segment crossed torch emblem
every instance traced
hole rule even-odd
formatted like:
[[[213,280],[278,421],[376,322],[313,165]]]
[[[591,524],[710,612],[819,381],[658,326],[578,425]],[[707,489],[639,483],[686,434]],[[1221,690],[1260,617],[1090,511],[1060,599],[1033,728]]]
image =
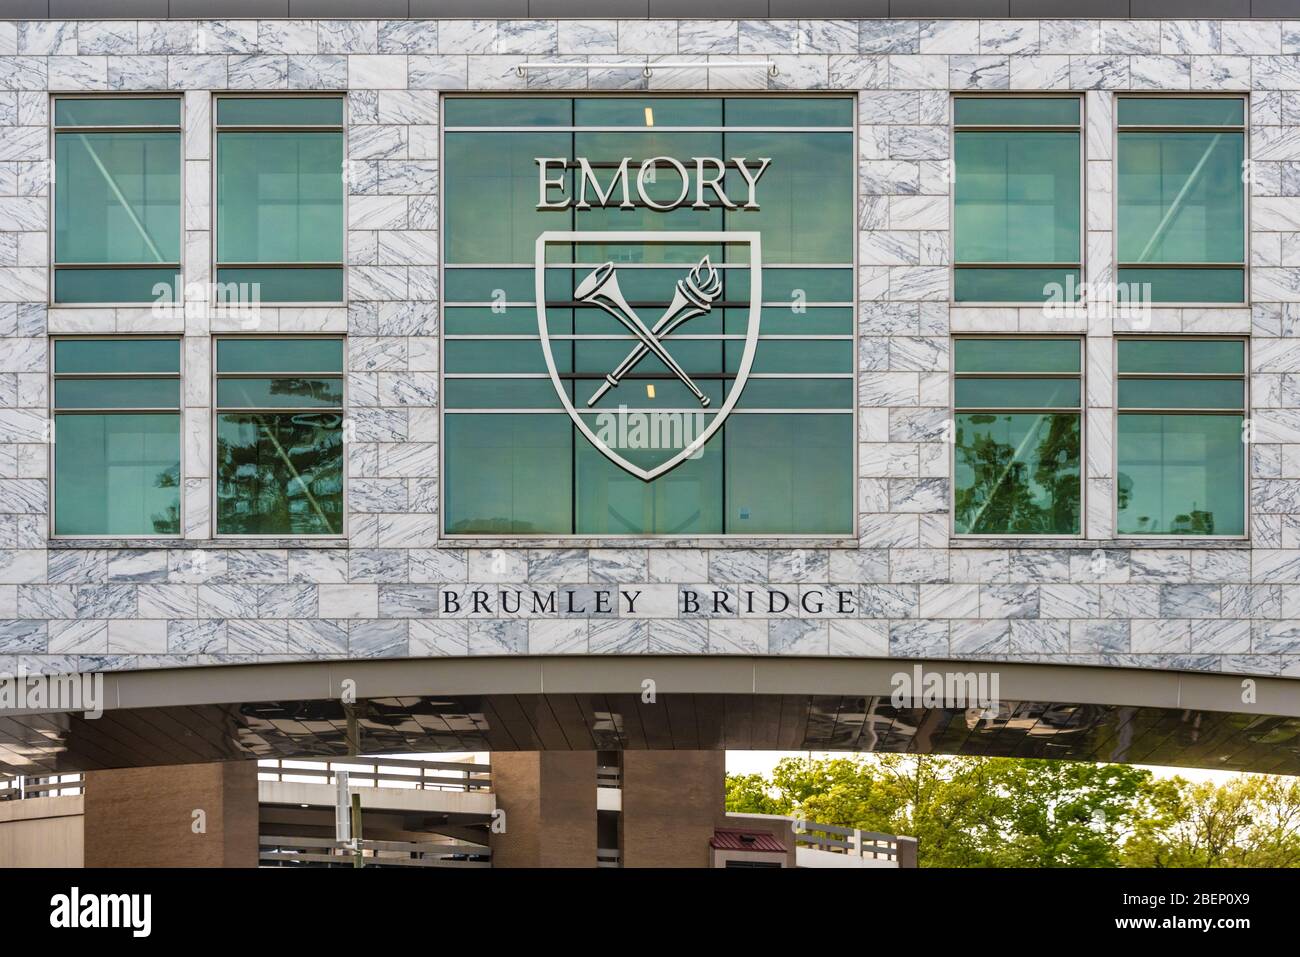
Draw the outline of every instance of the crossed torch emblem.
[[[593,270],[575,289],[575,300],[596,305],[616,318],[634,334],[639,343],[612,372],[608,373],[600,386],[586,402],[590,408],[610,389],[618,386],[623,378],[648,354],[654,354],[692,393],[703,407],[708,407],[711,401],[665,349],[662,340],[687,321],[711,311],[713,302],[721,292],[722,282],[707,255],[683,278],[678,280],[670,305],[653,326],[648,328],[622,294],[612,262],[607,262]]]

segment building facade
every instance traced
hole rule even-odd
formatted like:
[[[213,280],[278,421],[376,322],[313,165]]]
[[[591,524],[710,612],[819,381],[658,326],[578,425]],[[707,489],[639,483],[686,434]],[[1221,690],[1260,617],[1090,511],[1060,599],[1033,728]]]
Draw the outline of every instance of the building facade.
[[[7,671],[111,671],[322,659],[564,655],[831,656],[1035,662],[1277,676],[1300,674],[1300,18],[1108,19],[1091,19],[40,19],[0,21],[0,661]]]

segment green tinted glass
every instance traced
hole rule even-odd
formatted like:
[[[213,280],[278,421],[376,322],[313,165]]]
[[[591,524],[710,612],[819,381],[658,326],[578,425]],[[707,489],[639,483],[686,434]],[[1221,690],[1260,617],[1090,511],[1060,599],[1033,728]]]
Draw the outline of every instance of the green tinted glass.
[[[1079,269],[1065,268],[979,268],[963,267],[954,270],[954,300],[961,302],[1076,302],[1082,296],[1081,273]]]
[[[573,426],[567,415],[458,414],[445,417],[444,438],[453,453],[446,457],[444,520],[448,534],[569,534],[572,530],[572,487]]]
[[[217,135],[217,260],[228,263],[341,262],[343,245],[343,137],[341,132],[222,132]]]
[[[78,378],[74,379],[57,379],[54,384],[56,409],[133,408],[139,409],[175,408],[179,406],[179,379]]]
[[[817,98],[811,97],[734,97],[725,99],[724,108],[726,125],[731,126],[766,128],[822,126],[833,127],[852,127],[855,120],[855,108],[853,99],[844,97]]]
[[[258,97],[240,98],[223,96],[216,99],[216,121],[219,126],[341,126],[343,122],[343,99],[339,97]]]
[[[1239,303],[1245,300],[1245,269],[1207,269],[1185,268],[1172,269],[1146,268],[1120,268],[1118,272],[1117,297],[1121,303],[1172,303],[1176,302],[1211,303]]]
[[[800,307],[796,308],[786,307],[766,307],[761,310],[760,328],[763,335],[852,335],[854,330],[853,310],[849,308]],[[725,309],[726,333],[742,335],[747,331],[750,319],[750,310]],[[690,326],[692,333],[712,328],[713,323],[705,323],[695,320]]]
[[[1239,415],[1159,415],[1125,414],[1118,416],[1117,459],[1118,533],[1133,535],[1244,535],[1245,445],[1242,440],[1243,417]]]
[[[1123,373],[1202,373],[1239,374],[1244,372],[1244,342],[1239,340],[1150,339],[1119,339],[1117,344],[1118,356],[1118,372]]]
[[[545,374],[547,370],[545,357],[537,342],[529,340],[509,340],[501,342],[452,340],[444,343],[444,354],[448,369],[461,373],[528,373]],[[553,355],[558,372],[565,373],[573,370],[573,348],[558,344],[553,346]]]
[[[736,408],[748,409],[779,408],[807,408],[852,410],[854,399],[852,379],[754,379],[747,381]]]
[[[852,466],[853,424],[851,415],[801,415],[733,414],[724,425],[726,448],[726,531],[731,534],[852,534],[855,501]]]
[[[954,522],[957,533],[988,535],[1074,535],[1080,532],[1080,415],[1059,413],[1022,413],[1012,414],[968,413],[957,415],[954,454]]]
[[[1245,203],[1243,178],[1244,134],[1217,132],[1127,132],[1119,134],[1117,202],[1118,257],[1121,263],[1144,264],[1177,263],[1237,263],[1243,260]]]
[[[1244,404],[1244,382],[1240,379],[1149,379],[1124,377],[1119,379],[1118,400],[1120,408],[1223,409],[1241,409]]]
[[[958,378],[955,384],[955,405],[960,408],[1078,408],[1080,404],[1080,380],[1076,378],[1046,379],[1026,378],[1001,378],[980,376],[975,378]]]
[[[683,410],[704,413],[697,397],[680,381],[668,375],[661,365],[659,374],[668,377],[654,378],[638,370],[621,381],[618,387],[607,389],[595,404],[586,405],[607,384],[603,378],[594,377],[576,380],[572,389],[579,407],[595,409],[618,409],[623,406],[629,406],[633,409],[654,412],[661,410]],[[708,409],[717,409],[723,400],[724,385],[721,380],[710,380],[697,377],[696,385],[710,401]]]
[[[575,99],[574,104],[574,125],[588,127],[633,127],[720,126],[722,121],[722,101],[716,98],[700,97],[595,97]]]
[[[443,399],[447,409],[481,409],[504,408],[522,409],[535,408],[562,408],[555,387],[549,379],[486,379],[453,378],[445,380],[443,388]]]
[[[342,268],[227,268],[217,269],[217,285],[215,296],[217,303],[234,306],[281,302],[292,303],[332,303],[344,301],[344,272]]]
[[[172,303],[180,301],[181,275],[176,268],[56,268],[54,279],[54,299],[56,303],[79,304],[155,303]]]
[[[532,266],[525,269],[459,269],[449,268],[444,271],[444,298],[446,302],[507,303],[532,303],[535,297],[535,272]],[[546,286],[548,299],[557,300],[570,296],[574,285],[572,269],[553,268],[546,271]]]
[[[853,409],[852,379],[816,376],[852,373],[855,287],[851,268],[855,238],[853,133],[856,106],[851,98],[642,97],[449,98],[444,105],[444,263],[444,404],[445,529],[468,534],[703,534],[760,532],[784,522],[795,532],[840,534],[853,528],[852,415],[754,415],[748,409]],[[751,312],[750,243],[706,237],[691,243],[628,239],[546,243],[543,316],[553,370],[540,340],[533,264],[541,232],[757,231],[763,242],[762,322],[765,333],[811,338],[763,340],[754,356],[753,373],[726,428],[741,433],[771,419],[798,451],[824,433],[837,443],[834,456],[816,453],[822,473],[794,476],[807,488],[826,482],[837,489],[833,503],[751,502],[729,519],[726,464],[733,456],[722,429],[697,456],[647,483],[611,461],[563,415],[476,413],[475,409],[557,409],[561,403],[548,372],[559,374],[563,390],[600,438],[639,468],[655,469],[682,447],[683,435],[642,443],[648,421],[685,431],[723,405],[742,361],[743,343],[716,338],[746,333]],[[642,356],[612,388],[605,379],[638,348],[626,325],[599,308],[573,302],[578,284],[603,262],[615,263],[617,284],[630,309],[649,327],[661,320],[686,272],[707,254],[725,282],[720,298],[679,332],[665,333],[665,347],[708,401],[707,409],[657,355]],[[567,161],[586,156],[602,191],[617,182],[614,167],[627,156],[632,208],[603,207],[538,210],[539,157]],[[696,209],[696,157],[747,158],[750,171],[771,159],[756,188],[755,209],[727,211],[706,189],[707,208]],[[688,182],[664,159],[643,183],[648,200],[666,205],[685,195],[688,205],[664,212],[641,201],[636,181],[642,158],[672,157],[685,165]],[[549,199],[576,198],[574,168],[548,165]],[[750,196],[745,180],[733,165],[722,180],[727,197],[743,204]],[[762,489],[791,498],[795,487],[772,482]],[[786,126],[821,130],[772,132]],[[504,381],[487,375],[527,375]],[[539,129],[492,130],[493,125]],[[817,511],[833,507],[833,521]]]
[[[338,413],[294,413],[225,413],[217,416],[216,482],[217,532],[232,535],[337,535],[342,533],[343,503],[343,441],[342,418]]]
[[[111,414],[59,414],[55,416],[54,477],[55,498],[54,533],[60,536],[178,535],[180,531],[180,415],[115,413]]]
[[[60,97],[54,100],[54,126],[59,127],[153,126],[180,126],[180,99],[176,97],[132,97],[128,98],[102,97],[72,98]]]
[[[339,338],[285,338],[252,337],[248,338],[219,338],[216,345],[216,372],[275,372],[280,373],[341,372],[343,367],[343,340]]]
[[[538,328],[536,310],[533,306],[507,307],[497,311],[490,307],[448,307],[444,313],[444,332],[449,335],[535,335]],[[548,313],[548,327],[552,333],[571,333],[571,310],[555,310]]]
[[[545,230],[571,230],[572,215],[570,210],[538,210],[539,168],[534,158],[569,158],[571,151],[571,135],[564,133],[447,133],[444,137],[447,189],[444,197],[445,243],[448,263],[533,263],[536,238]],[[558,199],[559,191],[551,189],[550,199]],[[572,184],[572,171],[566,174],[566,182]]]
[[[1241,126],[1244,122],[1244,99],[1240,97],[1117,97],[1117,121],[1120,126]]]
[[[764,256],[767,261],[789,263],[844,263],[852,260],[856,213],[846,198],[852,196],[855,170],[850,133],[800,133],[796,134],[726,133],[725,140],[726,156],[746,158],[751,172],[757,167],[759,158],[774,158],[755,186],[755,200],[760,208],[726,210],[726,226],[732,230],[762,230]],[[732,166],[725,176],[726,193],[739,205],[748,200],[748,187],[738,170]]]
[[[443,121],[449,127],[569,126],[572,122],[573,102],[566,98],[522,97],[456,97],[447,97],[443,104]]]
[[[963,97],[955,98],[953,108],[954,125],[1009,126],[1047,126],[1078,125],[1080,121],[1080,100],[1076,97]]]
[[[575,443],[577,527],[587,534],[717,534],[723,531],[721,488],[723,458],[719,444],[712,444],[697,458],[688,460],[655,482],[647,483],[614,464],[580,435]],[[698,415],[611,412],[601,416],[586,416],[589,425],[606,439],[607,444],[638,466],[651,468],[664,460],[663,448],[685,448],[712,416]],[[652,441],[661,448],[648,448]]]
[[[55,263],[179,263],[180,229],[181,138],[179,133],[114,132],[110,133],[58,133],[55,138],[56,183],[55,188]]]
[[[955,341],[955,372],[1078,372],[1080,368],[1081,345],[1080,340],[1073,338],[1018,339],[1010,338],[960,338]]]
[[[1071,263],[1080,260],[1081,176],[1080,135],[1072,132],[960,132],[955,135],[954,238],[956,261],[974,263],[986,262]]]
[[[221,378],[217,384],[217,406],[226,408],[343,407],[342,379],[319,379],[294,377],[262,378]]]
[[[852,302],[854,295],[852,272],[844,269],[776,268],[765,264],[762,270],[762,287],[764,300],[770,302],[787,302],[805,305],[833,302],[839,303]],[[729,268],[724,271],[725,294],[728,299],[746,300],[749,294],[751,277],[747,268]]]
[[[180,342],[176,339],[131,338],[127,339],[72,339],[56,340],[54,344],[54,373],[132,372],[147,373],[180,372]]]
[[[758,373],[774,373],[851,372],[853,365],[852,343],[848,341],[796,341],[766,340],[761,342],[755,354],[752,371]],[[726,342],[726,371],[735,373],[739,370],[744,350],[744,342],[732,340]]]

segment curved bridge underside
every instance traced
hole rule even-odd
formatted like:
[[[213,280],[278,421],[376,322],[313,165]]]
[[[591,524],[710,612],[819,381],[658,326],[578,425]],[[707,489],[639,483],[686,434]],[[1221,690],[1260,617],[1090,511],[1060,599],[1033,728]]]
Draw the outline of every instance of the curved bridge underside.
[[[104,675],[102,718],[64,711],[5,711],[0,719],[0,770],[22,774],[244,759],[451,751],[698,749],[842,750],[1056,758],[1300,774],[1300,683],[1293,679],[1062,665],[902,659],[696,658],[644,656],[322,661],[111,673]],[[918,667],[928,674],[996,676],[997,707],[965,706],[916,698],[898,707],[890,700],[900,673],[914,678]]]

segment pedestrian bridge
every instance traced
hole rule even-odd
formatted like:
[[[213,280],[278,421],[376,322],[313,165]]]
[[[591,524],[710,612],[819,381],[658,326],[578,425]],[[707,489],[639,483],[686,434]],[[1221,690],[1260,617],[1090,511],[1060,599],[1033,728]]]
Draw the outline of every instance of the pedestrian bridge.
[[[323,758],[362,754],[488,751],[734,749],[868,751],[1055,758],[1300,774],[1300,684],[1291,679],[1072,665],[955,660],[644,656],[539,656],[404,660],[398,659],[269,663],[109,673],[104,678],[104,712],[98,719],[67,711],[7,711],[0,721],[0,771],[22,775],[242,759]],[[996,688],[996,701],[930,700],[914,680],[918,664],[929,675],[985,680],[983,689]],[[961,680],[946,688],[981,688],[979,681]],[[901,683],[909,686],[903,701],[896,694]]]

